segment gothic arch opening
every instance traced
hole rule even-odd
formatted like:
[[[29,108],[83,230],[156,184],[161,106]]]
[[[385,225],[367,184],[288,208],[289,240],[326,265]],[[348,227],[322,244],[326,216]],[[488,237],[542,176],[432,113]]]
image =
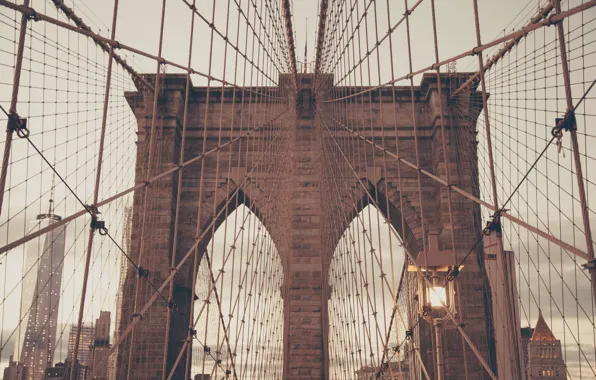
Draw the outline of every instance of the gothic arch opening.
[[[362,202],[360,210],[356,209],[353,218],[339,239],[331,260],[328,279],[331,290],[328,304],[329,316],[329,371],[331,379],[349,379],[374,378],[382,363],[388,363],[395,378],[404,373],[409,365],[408,347],[410,343],[406,343],[406,330],[413,315],[411,303],[407,302],[406,294],[409,290],[405,268],[406,259],[404,250],[393,223],[387,223],[384,215],[375,205]]]
[[[283,367],[283,300],[281,294],[283,279],[282,263],[272,236],[249,203],[241,202],[218,226],[205,249],[197,271],[193,312],[195,336],[192,341],[192,360],[190,364],[190,375],[210,375],[204,378],[220,378],[226,376],[227,371],[235,372],[239,378],[250,379],[281,378]]]

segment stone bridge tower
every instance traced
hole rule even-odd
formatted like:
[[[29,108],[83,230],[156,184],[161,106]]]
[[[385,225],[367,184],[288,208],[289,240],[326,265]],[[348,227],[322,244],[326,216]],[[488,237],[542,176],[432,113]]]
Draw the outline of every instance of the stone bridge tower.
[[[340,236],[353,216],[366,206],[365,193],[356,179],[350,191],[360,201],[345,205],[346,224],[333,226],[324,222],[321,188],[325,164],[322,159],[324,134],[318,119],[333,124],[333,114],[353,115],[355,125],[361,122],[360,116],[363,111],[375,130],[385,129],[387,151],[396,152],[395,132],[399,134],[399,155],[415,163],[413,119],[409,87],[390,87],[354,97],[354,101],[316,119],[315,108],[324,109],[324,97],[332,85],[332,75],[319,76],[316,88],[313,74],[299,74],[295,98],[289,76],[282,74],[278,88],[258,88],[261,95],[237,89],[191,87],[185,150],[186,159],[214,148],[269,120],[275,120],[254,132],[252,140],[266,145],[276,138],[274,148],[257,167],[251,178],[260,178],[256,183],[246,179],[247,171],[257,159],[254,149],[247,145],[232,158],[234,170],[219,166],[210,156],[183,169],[180,199],[180,225],[176,252],[172,252],[178,176],[164,179],[150,189],[144,234],[151,237],[145,244],[143,260],[158,283],[170,274],[172,255],[179,260],[194,243],[197,227],[206,234],[197,249],[204,251],[212,234],[202,226],[208,226],[216,214],[218,225],[233,209],[218,214],[218,205],[235,196],[234,204],[252,204],[276,243],[284,266],[284,379],[325,379],[328,375],[327,339],[327,304],[330,290],[325,269],[333,252],[324,252],[323,236]],[[440,250],[451,250],[451,228],[457,237],[456,251],[463,256],[474,244],[480,231],[477,206],[463,197],[453,196],[454,224],[449,223],[446,189],[430,178],[422,178],[423,210],[420,205],[416,170],[402,166],[400,187],[397,175],[397,160],[387,160],[387,178],[368,160],[357,165],[358,177],[378,194],[378,203],[389,204],[387,217],[398,231],[402,231],[401,220],[405,221],[403,240],[415,255],[425,250],[420,215],[424,216],[426,233],[438,234]],[[479,93],[471,91],[461,94],[455,110],[446,99],[450,86],[463,83],[470,75],[461,73],[441,76],[443,93],[439,93],[435,75],[424,75],[414,92],[421,167],[442,178],[449,169],[451,180],[469,193],[478,194],[478,186],[475,138],[460,140],[458,134],[473,134],[480,109],[467,106],[478,101]],[[136,326],[135,342],[125,341],[119,351],[118,374],[133,373],[132,378],[161,379],[165,337],[169,336],[167,368],[171,368],[188,330],[188,317],[194,293],[191,288],[193,272],[192,264],[185,265],[175,277],[173,296],[180,312],[172,314],[171,331],[166,331],[167,308],[156,304],[147,311],[152,317]],[[164,75],[155,132],[159,133],[160,155],[151,169],[154,174],[176,167],[181,148],[186,78],[182,75]],[[460,309],[465,315],[466,331],[485,358],[490,361],[492,325],[487,319],[490,294],[481,263],[474,258],[469,260],[459,278]],[[128,101],[136,116],[138,124],[137,182],[144,182],[148,170],[142,163],[149,150],[148,135],[151,124],[152,92],[127,93]],[[464,379],[461,341],[455,326],[446,326],[445,349],[445,371],[447,379]],[[130,268],[124,288],[121,330],[127,327],[134,310],[137,273]],[[135,192],[132,240],[132,259],[138,263],[144,191]],[[430,332],[420,329],[420,355],[433,372]],[[447,134],[448,162],[444,162],[439,124],[439,96],[443,98]],[[476,359],[468,359],[468,377],[475,379],[485,378],[486,374]],[[224,137],[218,136],[219,108],[223,107]],[[393,126],[393,96],[396,100],[398,127]],[[362,88],[341,88],[345,94],[357,94]],[[136,303],[143,306],[149,296],[139,295]],[[272,199],[265,196],[274,190],[280,195]],[[221,150],[226,154],[236,146],[232,144]],[[132,362],[128,356],[142,349]],[[178,371],[174,378],[183,379],[183,371]],[[284,174],[281,180],[272,172]],[[474,357],[468,346],[467,357]],[[271,101],[272,97],[288,99]]]

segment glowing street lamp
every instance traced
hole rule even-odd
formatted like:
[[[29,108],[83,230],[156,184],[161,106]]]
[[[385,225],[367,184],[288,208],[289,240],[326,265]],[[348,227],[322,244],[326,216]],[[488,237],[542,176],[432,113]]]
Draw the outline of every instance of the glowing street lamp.
[[[446,293],[446,289],[443,287],[437,286],[435,286],[429,289],[429,299],[431,307],[435,308],[436,307],[442,307],[442,305],[446,305],[447,300]]]
[[[436,364],[437,369],[436,379],[444,380],[444,371],[441,327],[443,323],[449,319],[449,314],[456,315],[454,281],[447,280],[450,273],[461,270],[464,266],[454,267],[452,251],[448,250],[440,251],[438,243],[438,233],[428,233],[428,249],[424,252],[420,252],[413,265],[408,265],[408,272],[417,272],[418,286],[418,313],[435,329],[435,346],[437,359]]]

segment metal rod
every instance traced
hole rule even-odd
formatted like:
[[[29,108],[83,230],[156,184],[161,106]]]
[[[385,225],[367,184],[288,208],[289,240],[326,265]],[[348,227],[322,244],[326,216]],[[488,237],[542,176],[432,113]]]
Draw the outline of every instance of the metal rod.
[[[444,60],[400,77],[391,80],[381,85],[368,87],[364,90],[342,97],[324,101],[321,101],[325,103],[335,102],[361,95],[409,78],[435,69],[468,56],[473,56],[482,52],[492,47],[517,37],[526,35],[531,32],[545,26],[550,26],[566,18],[596,6],[596,0],[591,0],[580,5],[552,16],[535,24],[525,26],[518,30],[483,45],[480,45]],[[7,1],[0,0],[0,5]],[[357,89],[357,87],[352,88]]]
[[[574,118],[574,124],[570,131],[571,140],[575,169],[578,186],[578,194],[581,206],[587,252],[587,259],[592,265],[596,264],[595,257],[590,219],[582,167],[577,134],[577,126]],[[557,23],[558,35],[562,69],[565,89],[567,112],[570,113],[575,112],[572,95],[569,70],[565,34],[562,21]],[[592,294],[596,303],[596,268],[588,266],[591,279],[592,289]],[[560,0],[552,0],[555,6],[557,15],[562,14],[561,9]]]
[[[222,207],[213,217],[209,225],[206,226],[200,236],[198,236],[192,246],[189,248],[184,256],[176,266],[164,280],[139,312],[135,315],[134,319],[116,341],[109,350],[96,365],[96,368],[99,368],[102,362],[111,355],[114,351],[127,337],[138,323],[142,321],[142,317],[158,298],[161,291],[172,282],[177,272],[194,252],[202,240],[208,233],[211,226],[217,222],[218,218],[222,215],[226,208]],[[277,138],[276,136],[251,169],[243,178],[226,202],[226,204],[231,202],[237,195],[241,188],[251,176],[256,167],[271,147]],[[90,375],[91,379],[95,373],[95,370]]]
[[[286,109],[269,121],[260,125],[237,137],[206,152],[186,161],[180,165],[176,166],[153,177],[147,181],[138,184],[101,201],[96,202],[95,206],[99,208],[116,200],[134,191],[142,189],[150,186],[154,183],[181,170],[187,166],[200,161],[206,157],[238,141],[251,135],[265,126],[276,120],[286,113],[290,109]],[[62,225],[66,224],[88,213],[89,209],[83,209],[48,226],[38,230],[8,244],[4,246],[0,247],[0,254],[7,252]]]
[[[453,313],[449,309],[445,303],[441,301],[441,307],[445,310],[447,317],[451,320],[479,361],[489,376],[494,380],[498,380],[492,369],[488,364],[476,346],[472,341],[469,336],[458,323]],[[409,248],[404,244],[400,235],[393,228],[391,232],[402,244],[405,253],[409,260],[416,269],[418,275],[425,283],[428,288],[432,288],[432,284],[429,279],[425,276]],[[342,157],[348,164],[352,173],[356,178],[360,186],[363,190],[367,198],[374,202],[373,197],[370,193],[369,189],[364,185],[358,174],[345,155],[343,151],[340,150]],[[331,133],[327,124],[323,122],[323,124],[329,133],[332,140],[336,145],[339,145]],[[387,218],[384,215],[385,222],[388,222]]]
[[[401,157],[395,153],[389,151],[384,147],[380,146],[374,142],[359,134],[335,119],[331,115],[325,114],[331,119],[348,131],[354,135],[370,144],[376,148],[381,150],[385,154],[396,159],[400,162],[411,168],[419,171],[426,176],[448,188],[449,190],[457,193],[494,212],[499,211],[493,205],[478,198],[472,194],[462,189],[455,185],[450,184],[443,179],[428,171],[417,166],[413,163]],[[585,252],[551,235],[504,211],[500,211],[500,216],[509,220],[542,237],[559,246],[567,251],[587,260],[589,255]],[[318,111],[324,112],[320,107]]]
[[[99,198],[99,191],[101,180],[101,173],[103,158],[108,107],[110,95],[111,78],[113,63],[114,48],[110,45],[108,64],[106,78],[106,85],[104,97],[101,132],[99,144],[99,149],[97,163],[93,202],[91,209],[92,217],[91,223],[93,223],[96,217],[97,210],[95,205]],[[75,374],[77,367],[75,364],[78,358],[78,354],[83,320],[91,258],[92,256],[93,240],[95,233],[95,226],[91,224],[89,228],[88,242],[86,250],[86,254],[82,288],[76,334],[72,360],[72,364],[70,370],[70,379],[75,379]],[[112,41],[115,37],[118,11],[118,0],[114,0],[111,37]]]
[[[488,98],[486,89],[485,70],[482,53],[478,53],[478,57],[479,73],[481,85],[483,111],[490,176],[493,206],[495,210],[500,210],[498,196],[494,162],[490,121],[488,106]],[[512,373],[499,375],[521,380],[525,379],[525,372],[522,367],[521,362],[523,358],[521,347],[520,326],[518,327],[517,319],[513,311],[515,299],[511,299],[511,294],[506,291],[506,303],[507,307],[506,314],[507,322],[512,332],[512,339],[508,339],[509,348],[505,354],[513,356],[509,361],[515,363],[515,371],[512,367]],[[478,4],[478,0],[473,0],[475,26],[477,45],[482,45],[481,38]],[[504,266],[505,263],[504,248],[502,234],[496,234],[497,246],[497,251]],[[508,273],[505,273],[505,282],[509,284],[512,279],[508,278]]]
[[[522,40],[525,35],[519,35],[512,39],[491,58],[487,62],[484,66],[484,70],[485,72],[492,68],[495,64],[515,47]],[[449,95],[449,98],[453,98],[462,92],[472,87],[474,82],[477,81],[480,75],[480,71],[479,71],[468,79],[459,87]],[[536,16],[534,16],[526,26],[529,26],[537,23],[545,18],[552,10],[554,6],[550,3],[549,3],[541,9]]]
[[[297,67],[295,49],[295,45],[293,29],[291,15],[291,6],[289,0],[282,0],[282,8],[284,16],[285,24],[286,37],[289,51],[290,51],[290,61],[292,73],[296,82],[297,82]]]
[[[179,170],[176,191],[176,200],[173,235],[172,239],[171,268],[175,267],[178,247],[178,236],[180,213],[180,208],[183,178],[183,171]],[[192,91],[190,73],[187,72],[186,76],[182,130],[179,159],[178,161],[179,165],[184,162],[189,105],[190,93]],[[169,344],[172,308],[168,308],[167,313],[166,326],[166,330],[164,342],[164,350],[162,366],[162,380],[166,378],[167,371]],[[192,60],[193,44],[196,12],[191,12],[191,22],[188,53],[188,67],[191,68]],[[168,296],[169,300],[173,302],[174,294],[174,285],[170,282]],[[192,339],[190,329],[188,330],[186,340]],[[192,286],[191,299],[194,299],[194,286]],[[178,358],[171,372],[173,372],[177,365],[179,358]],[[193,0],[192,9],[195,9],[196,0]],[[193,277],[197,271],[193,270]],[[193,307],[191,305],[191,317]],[[192,317],[188,319],[192,320]]]
[[[321,63],[323,46],[325,37],[325,31],[327,15],[328,4],[328,0],[321,0],[320,2],[318,31],[316,51],[315,68],[314,72],[316,76],[320,72],[321,68]]]
[[[448,150],[446,140],[446,133],[444,112],[443,105],[443,92],[440,68],[437,68],[436,73],[439,113],[439,118],[441,133],[441,141],[443,153],[443,157],[445,172],[445,180],[451,184],[450,171],[450,162],[448,156]],[[453,215],[453,209],[452,196],[451,192],[447,189],[447,200],[449,217],[450,233],[452,249],[452,253],[454,268],[457,264],[457,259],[455,229],[455,225]],[[435,55],[435,62],[440,62],[439,54],[438,33],[436,19],[435,1],[431,0],[431,16],[433,28],[434,51]],[[458,311],[457,315],[461,325],[464,319],[460,293],[455,290],[457,305],[453,307]],[[465,379],[468,380],[468,372],[467,353],[465,349],[465,341],[461,338],[462,351]]]
[[[0,171],[0,214],[1,216],[5,189],[6,179],[7,175],[12,143],[14,129],[10,125],[15,121],[10,119],[12,116],[17,114],[16,110],[18,101],[18,95],[20,87],[20,82],[24,49],[24,44],[26,36],[27,25],[29,18],[24,12],[21,17],[21,22],[14,73],[11,100],[9,111],[9,119],[7,122],[6,137],[1,168]],[[24,0],[23,6],[28,8],[29,0]]]
[[[158,136],[156,130],[160,127],[157,125],[158,111],[158,100],[161,93],[162,77],[161,62],[157,60],[155,72],[155,91],[153,91],[153,97],[151,117],[151,122],[148,139],[146,137],[143,144],[143,154],[147,153],[147,158],[145,172],[145,182],[151,177],[151,171],[155,161],[156,152],[154,152]],[[142,266],[145,252],[145,248],[148,243],[145,237],[149,199],[149,193],[152,187],[144,188],[142,195],[141,213],[142,217],[140,230],[138,254],[137,258],[139,266]],[[162,57],[165,22],[166,4],[167,0],[163,0],[160,15],[160,28],[158,46],[158,58]],[[131,371],[133,360],[133,349],[136,329],[132,329],[128,353],[127,380],[131,379]],[[133,308],[133,313],[137,312],[138,301],[140,297],[140,286],[141,276],[137,276],[135,282]],[[157,161],[155,167],[160,167]],[[167,85],[163,83],[164,87]]]
[[[154,92],[154,87],[148,82],[129,65],[117,54],[113,52],[110,53],[110,46],[105,42],[98,39],[94,36],[90,36],[103,51],[111,54],[111,57],[123,68],[128,72],[137,86],[142,86]],[[52,0],[55,6],[71,20],[74,22],[77,27],[87,31],[92,32],[92,30],[80,17],[75,14],[74,10],[65,5],[62,0]],[[113,36],[110,40],[114,41]]]
[[[104,37],[91,31],[86,30],[43,14],[38,12],[33,8],[15,4],[6,0],[0,0],[0,5],[16,11],[20,12],[37,21],[44,21],[74,32],[85,35],[95,40],[100,41],[112,46],[117,49],[127,50],[133,53],[140,55],[158,62],[162,64],[178,68],[186,72],[190,71],[191,73],[238,89],[242,89],[266,97],[278,97],[257,91],[252,88],[246,87],[241,87],[237,85],[198,71],[194,69],[189,70],[186,66],[146,52],[121,43],[116,40],[112,40]]]
[[[439,380],[444,380],[444,367],[443,352],[442,337],[442,333],[441,322],[433,319],[433,325],[435,334],[436,354],[436,372],[437,370],[436,379]]]

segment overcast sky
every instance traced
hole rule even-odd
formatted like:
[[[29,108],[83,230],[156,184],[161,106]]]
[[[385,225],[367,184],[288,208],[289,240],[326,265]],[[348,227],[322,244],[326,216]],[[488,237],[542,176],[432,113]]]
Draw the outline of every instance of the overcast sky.
[[[33,140],[84,201],[91,202],[108,57],[85,37],[40,22],[34,24],[27,46],[18,112],[28,117]],[[562,116],[565,109],[556,45],[548,43],[554,39],[554,26],[531,37],[508,60],[487,74],[500,200],[506,199],[546,144],[554,118]],[[516,254],[522,325],[534,325],[540,307],[556,336],[564,342],[570,378],[592,378],[596,359],[593,297],[580,259],[514,225],[505,224],[505,242]],[[563,142],[564,157],[553,144],[510,204],[511,213],[585,251],[581,216],[568,137]],[[46,211],[52,180],[51,172],[25,140],[14,141],[5,202],[0,220],[0,240],[3,244],[29,233],[36,214]],[[124,71],[115,66],[108,117],[108,131],[100,200],[132,186],[135,160],[136,122],[122,94],[135,89]],[[162,1],[121,0],[119,6],[116,39],[122,43],[157,56]],[[436,2],[441,60],[476,46],[472,0],[440,0]],[[101,310],[115,310],[120,254],[114,246],[99,238],[96,242],[85,321],[93,321]],[[76,320],[82,280],[81,269],[87,237],[86,219],[80,218],[68,225],[59,321],[64,327]],[[594,9],[590,10],[565,25],[570,32],[574,98],[578,99],[595,76]],[[539,1],[479,1],[482,42],[487,42],[527,22],[539,6]],[[2,257],[0,292],[3,299],[0,309],[3,346],[19,321],[20,281],[24,272],[23,249],[18,247]],[[169,0],[165,16],[163,56],[171,62],[187,65],[191,15],[183,1]],[[8,109],[16,44],[15,13],[2,8],[0,14],[0,103]],[[318,0],[293,0],[293,14],[297,59],[302,62],[306,44],[309,62],[314,60],[318,9]],[[593,93],[578,111],[579,141],[590,206],[590,218],[594,219],[596,167],[589,148],[596,142],[588,127],[595,122]],[[430,3],[424,0],[411,18],[413,70],[434,64]],[[113,5],[110,1],[72,0],[67,2],[97,32],[108,37]],[[204,21],[197,19],[192,68],[202,73],[209,74],[210,30]],[[124,208],[131,200],[125,197],[101,210],[116,240],[120,242]],[[233,64],[223,65],[224,43],[216,35],[212,50],[212,76],[234,81]],[[409,72],[404,25],[394,32],[394,66],[397,77]],[[478,123],[482,198],[492,203],[487,171],[486,139],[483,120]],[[62,183],[56,181],[56,212],[65,217],[82,208]],[[404,12],[404,3],[392,0],[390,12],[382,0],[378,5],[380,35],[388,29],[387,13],[394,24]],[[117,50],[138,72],[155,72],[156,62],[124,50]],[[244,47],[245,21],[237,22],[237,14],[231,6],[228,34],[232,42]],[[227,1],[216,0],[215,23],[219,31],[226,30]],[[49,1],[33,0],[30,4],[40,12],[65,20]],[[391,79],[387,46],[381,48],[381,83]],[[458,60],[457,71],[477,71],[476,57]],[[212,1],[197,2],[198,11],[210,21]],[[222,231],[214,239],[215,250],[223,254]],[[388,253],[388,232],[375,244]],[[235,83],[251,85],[249,71],[245,77],[238,73]],[[10,342],[1,355],[2,367],[10,354]],[[193,74],[194,85],[205,85],[206,79]],[[275,85],[277,72],[273,76],[261,85]],[[61,343],[55,360],[66,355]],[[182,72],[168,65],[166,73]],[[375,304],[392,303],[379,297]],[[384,256],[383,263],[391,265],[391,257]],[[375,56],[370,67],[377,69]],[[580,3],[574,0],[563,8]],[[244,10],[249,0],[242,0]]]

